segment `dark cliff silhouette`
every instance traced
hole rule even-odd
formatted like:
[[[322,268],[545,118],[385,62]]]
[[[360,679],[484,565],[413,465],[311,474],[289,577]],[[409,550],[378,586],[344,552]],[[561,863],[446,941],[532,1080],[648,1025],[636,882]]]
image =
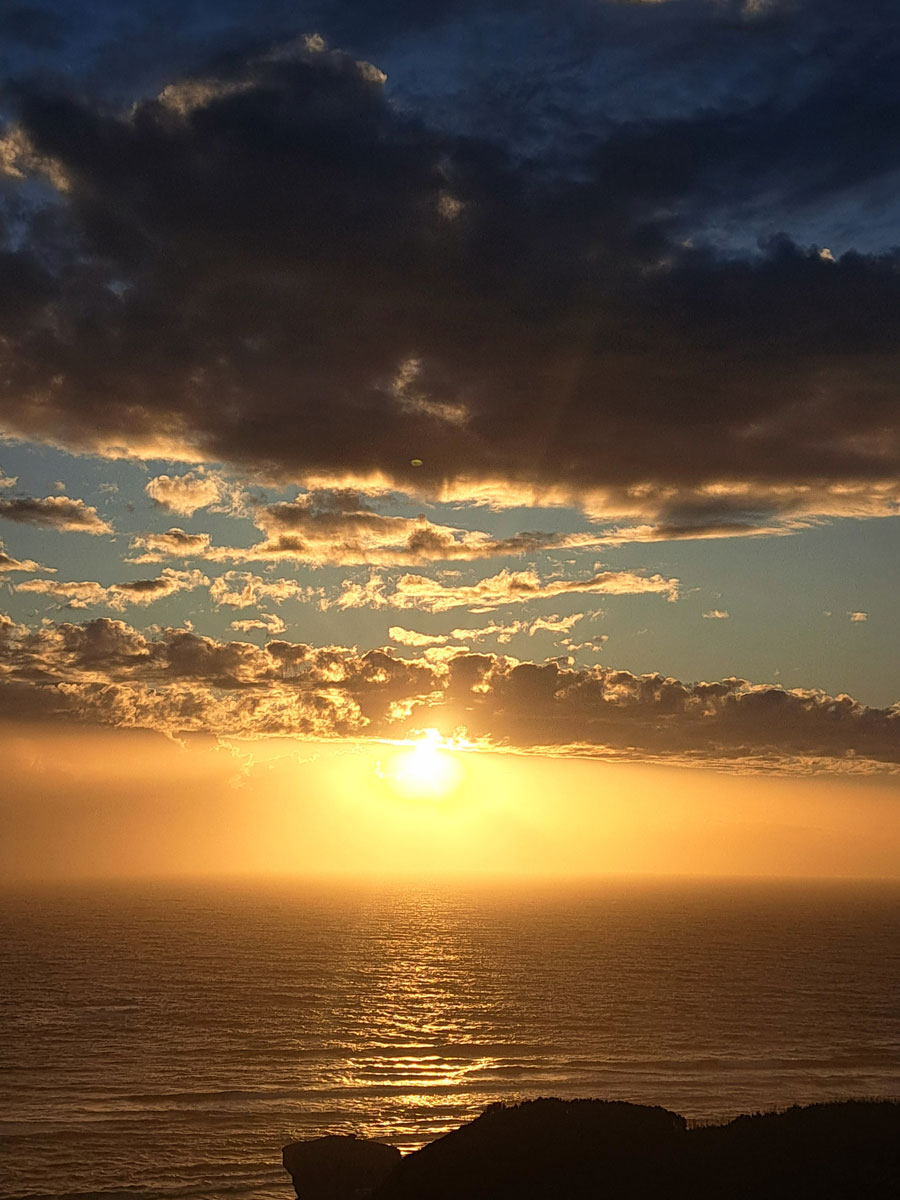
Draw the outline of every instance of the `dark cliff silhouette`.
[[[359,1195],[369,1195],[401,1161],[400,1152],[394,1146],[349,1135],[345,1136],[335,1135],[291,1143],[283,1148],[282,1160],[285,1168],[291,1175],[298,1197],[307,1197],[311,1200],[348,1200]]]
[[[284,1158],[301,1200],[355,1200],[368,1194],[374,1200],[898,1200],[900,1196],[900,1103],[888,1101],[845,1101],[740,1117],[726,1125],[689,1128],[684,1118],[665,1109],[608,1101],[541,1099],[512,1106],[492,1105],[480,1117],[402,1159],[384,1145],[351,1138],[325,1138],[286,1147]],[[362,1162],[361,1147],[372,1147],[369,1163],[378,1176],[363,1179],[339,1164]],[[329,1144],[318,1169],[308,1170],[323,1143]],[[328,1162],[334,1163],[336,1174],[328,1181]]]

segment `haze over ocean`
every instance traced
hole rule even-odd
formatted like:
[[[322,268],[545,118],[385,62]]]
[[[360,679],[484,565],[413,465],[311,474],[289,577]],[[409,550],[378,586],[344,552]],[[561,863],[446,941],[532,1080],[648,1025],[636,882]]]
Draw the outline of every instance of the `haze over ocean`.
[[[900,1092],[900,886],[895,884],[656,881],[631,879],[584,885],[306,885],[294,883],[116,884],[19,888],[2,896],[3,1017],[12,1034],[3,1044],[0,1119],[0,1195],[38,1200],[158,1200],[181,1196],[287,1199],[292,1189],[279,1164],[280,1146],[293,1137],[354,1130],[412,1148],[476,1115],[488,1102],[543,1095],[619,1098],[664,1105],[697,1120],[716,1120],[759,1108],[851,1096],[887,1097]]]

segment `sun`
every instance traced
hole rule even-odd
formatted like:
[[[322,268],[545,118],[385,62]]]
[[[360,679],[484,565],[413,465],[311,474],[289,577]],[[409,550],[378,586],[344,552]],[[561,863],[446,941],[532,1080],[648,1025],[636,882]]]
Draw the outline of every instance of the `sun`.
[[[437,730],[428,728],[411,746],[400,748],[387,763],[379,762],[376,770],[379,777],[386,779],[398,794],[413,799],[441,799],[450,795],[459,785],[463,773],[457,756],[444,742]]]

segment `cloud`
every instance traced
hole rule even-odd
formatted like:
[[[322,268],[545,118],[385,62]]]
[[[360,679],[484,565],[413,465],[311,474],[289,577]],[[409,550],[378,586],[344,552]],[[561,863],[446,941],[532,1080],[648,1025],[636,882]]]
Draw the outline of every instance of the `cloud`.
[[[847,613],[851,623],[865,623],[868,619],[868,613],[861,611],[855,611]]]
[[[900,486],[893,482],[791,484],[786,482],[766,484],[733,482],[708,484],[694,489],[645,487],[623,491],[608,491],[586,499],[586,508],[597,521],[630,511],[650,522],[620,527],[603,535],[601,542],[614,546],[624,543],[789,535],[803,531],[827,519],[886,517],[900,514]]]
[[[266,581],[262,577],[246,572],[229,571],[222,576],[214,579],[210,585],[210,596],[216,606],[224,606],[244,608],[257,605],[263,601],[270,600],[280,605],[285,599],[299,599],[308,597],[310,590],[292,579],[275,579]]]
[[[197,471],[178,476],[171,476],[164,474],[151,478],[144,487],[148,496],[165,509],[183,516],[189,516],[199,509],[215,504],[221,499],[222,491],[220,480],[217,476],[201,471]]]
[[[118,598],[112,607],[118,607],[125,603],[145,605],[182,591],[209,585],[209,580],[198,570],[187,571],[164,568],[159,577],[114,584],[112,590]]]
[[[577,644],[572,638],[567,638],[563,639],[562,643],[572,654],[581,651],[587,651],[598,653],[602,650],[604,645],[609,641],[609,635],[605,634],[600,634]]]
[[[211,543],[210,535],[205,533],[189,533],[177,527],[173,527],[163,533],[148,533],[137,535],[131,540],[127,561],[139,564],[160,562],[168,558],[204,557]]]
[[[93,581],[69,581],[34,579],[21,582],[15,586],[16,593],[28,593],[51,597],[60,601],[67,607],[75,609],[82,609],[95,606],[112,606],[115,599],[113,590]]]
[[[495,538],[485,532],[438,524],[421,515],[414,518],[381,514],[372,506],[371,499],[352,489],[318,489],[292,501],[257,506],[253,513],[254,523],[266,534],[263,541],[249,547],[207,547],[203,555],[210,561],[288,561],[320,566],[376,565],[393,566],[425,564],[442,561],[470,561],[519,555],[553,549],[597,547],[601,540],[595,533],[547,533],[524,531],[505,538]]]
[[[321,599],[320,607],[345,609],[361,607],[412,609],[436,613],[464,607],[475,613],[484,613],[508,605],[572,594],[628,595],[649,594],[664,595],[669,602],[678,599],[679,580],[630,570],[616,571],[601,571],[586,579],[556,579],[542,580],[534,569],[514,572],[505,569],[472,585],[449,584],[421,575],[405,574],[399,577],[389,592],[384,578],[373,575],[364,583],[346,581],[337,597]]]
[[[516,635],[534,636],[538,632],[568,633],[574,625],[585,617],[585,613],[576,613],[566,617],[553,615],[503,624],[492,623],[488,625],[474,628],[453,628],[448,635],[429,635],[397,626],[391,626],[388,631],[390,639],[398,644],[413,647],[442,646],[452,643],[474,642],[493,639],[501,644],[508,643]]]
[[[900,708],[871,709],[846,696],[752,684],[738,678],[688,684],[656,674],[642,675],[597,665],[579,670],[558,660],[532,664],[498,655],[433,648],[428,657],[407,662],[379,649],[367,652],[270,640],[264,648],[244,642],[222,642],[185,630],[168,630],[152,639],[119,621],[102,618],[80,625],[65,623],[30,629],[0,619],[0,714],[157,729],[174,735],[192,730],[220,734],[401,738],[415,728],[434,727],[449,733],[463,725],[472,740],[511,750],[583,754],[760,770],[811,771],[900,769]]]
[[[76,609],[103,606],[120,611],[130,605],[144,606],[182,591],[208,585],[209,581],[199,570],[181,571],[165,568],[159,577],[131,581],[105,586],[93,581],[31,580],[23,581],[15,586],[15,592],[43,595],[62,601],[66,607]]]
[[[0,517],[17,522],[69,532],[83,532],[96,535],[113,533],[112,526],[98,515],[96,508],[86,505],[84,501],[63,496],[55,496],[42,499],[22,497],[0,498]]]
[[[559,549],[597,548],[604,540],[594,532],[554,533],[524,531],[505,538],[496,538],[485,532],[434,523],[423,515],[412,518],[378,513],[372,505],[372,498],[349,489],[318,489],[289,502],[249,506],[246,513],[265,534],[264,540],[248,547],[213,546],[208,534],[190,534],[176,527],[165,533],[145,533],[132,538],[130,562],[159,562],[168,557],[201,557],[210,562],[287,562],[321,566],[377,565],[390,566],[415,565],[443,561],[472,561]]]
[[[18,481],[18,477],[6,475],[4,471],[0,467],[0,488],[5,489],[15,487]]]
[[[531,622],[528,628],[529,637],[541,631],[555,633],[568,633],[575,624],[583,618],[584,614],[576,613],[565,617],[561,617],[554,614],[547,617],[540,617]]]
[[[442,646],[453,640],[457,640],[456,631],[451,635],[427,634],[397,626],[391,626],[388,631],[389,638],[397,644],[410,647],[422,648],[430,646]]]
[[[727,610],[713,609],[702,613],[703,619],[718,620],[725,620],[729,619],[730,615]]]
[[[261,614],[256,619],[233,620],[229,626],[234,630],[247,633],[257,630],[263,631],[270,637],[284,632],[286,628],[284,621],[276,614]]]
[[[56,569],[45,567],[31,560],[17,560],[6,552],[3,542],[0,540],[0,574],[18,572],[53,571]]]
[[[734,6],[661,5],[638,12],[655,71],[654,45],[728,46],[745,80],[763,80],[769,91],[681,89],[678,103],[631,116],[580,110],[574,89],[541,112],[528,153],[514,153],[494,127],[495,94],[483,99],[477,138],[394,104],[378,69],[307,41],[238,53],[117,111],[107,101],[53,94],[46,83],[18,86],[3,139],[8,185],[25,188],[38,175],[58,190],[53,205],[23,210],[23,233],[6,258],[0,298],[5,380],[0,426],[6,433],[100,453],[229,463],[261,479],[378,481],[422,496],[559,495],[578,501],[608,493],[654,514],[642,536],[720,536],[771,527],[768,511],[666,511],[669,493],[702,499],[710,486],[754,486],[774,504],[774,526],[816,515],[815,497],[841,514],[880,493],[882,511],[897,511],[896,322],[900,296],[899,253],[832,253],[773,234],[771,212],[799,215],[885,185],[895,169],[896,72],[878,23],[850,20],[855,36],[843,38],[845,10],[779,12],[778,38],[761,14],[737,35],[726,20]],[[400,553],[415,529],[396,524],[386,545],[375,520],[359,520],[347,555]],[[185,486],[161,475],[154,486],[174,511],[193,511],[214,496],[209,477]],[[797,35],[810,47],[808,67],[785,92],[769,63]],[[428,528],[410,551],[428,559],[435,538],[454,554],[459,535]],[[292,530],[272,532],[319,553],[312,521]],[[636,19],[601,8],[610,29]],[[716,248],[718,230],[737,231],[737,244]],[[709,78],[713,52],[694,49]],[[780,509],[780,487],[798,500]]]

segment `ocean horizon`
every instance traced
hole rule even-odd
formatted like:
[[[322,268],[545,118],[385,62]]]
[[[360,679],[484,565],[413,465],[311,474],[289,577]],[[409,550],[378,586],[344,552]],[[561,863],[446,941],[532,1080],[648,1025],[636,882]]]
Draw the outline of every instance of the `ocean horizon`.
[[[294,1193],[279,1161],[282,1144],[299,1137],[351,1131],[411,1150],[472,1118],[489,1103],[545,1096],[608,1098],[663,1105],[697,1122],[719,1122],[744,1112],[833,1099],[900,1095],[900,882],[634,878],[590,881],[309,883],[292,880],[149,881],[8,886],[0,896],[0,970],[6,1038],[0,1054],[0,1195],[6,1200],[155,1200],[183,1196],[285,1200]]]

